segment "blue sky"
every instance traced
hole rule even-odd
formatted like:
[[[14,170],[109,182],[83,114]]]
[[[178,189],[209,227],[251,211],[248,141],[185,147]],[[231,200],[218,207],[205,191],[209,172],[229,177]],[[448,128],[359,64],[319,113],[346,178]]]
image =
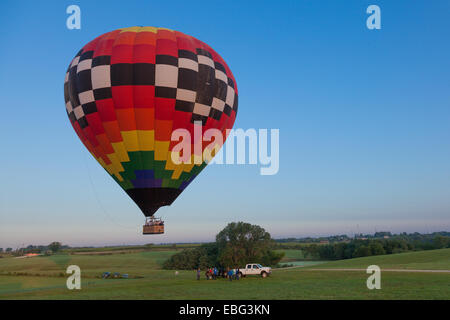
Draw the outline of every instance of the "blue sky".
[[[57,241],[72,245],[96,245],[196,241],[210,241],[228,222],[241,220],[262,225],[275,237],[322,235],[388,230],[429,232],[450,229],[450,23],[450,2],[445,1],[140,1],[2,1],[0,5],[0,25],[2,33],[0,56],[1,117],[0,204],[0,247],[41,244]],[[172,206],[163,208],[159,212],[166,220],[166,235],[145,238],[139,233],[144,218],[137,207],[86,151],[74,132],[66,116],[63,95],[63,82],[67,65],[82,46],[100,34],[119,28],[135,25],[166,27],[184,32],[207,43],[220,53],[234,73],[239,90],[239,111],[234,128],[276,128],[280,130],[280,170],[276,176],[261,176],[257,165],[217,165],[206,168]],[[66,8],[73,3],[81,7],[81,30],[68,30]],[[371,3],[381,7],[381,30],[368,30],[366,9]]]

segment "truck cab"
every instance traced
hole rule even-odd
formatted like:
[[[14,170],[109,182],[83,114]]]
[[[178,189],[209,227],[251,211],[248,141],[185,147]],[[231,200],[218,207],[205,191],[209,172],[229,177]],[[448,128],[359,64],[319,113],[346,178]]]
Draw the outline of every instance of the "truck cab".
[[[269,267],[263,267],[262,265],[255,263],[250,263],[252,264],[247,264],[245,268],[239,270],[241,275],[239,276],[244,277],[248,275],[259,275],[263,277],[264,278],[270,275],[271,273],[271,268]]]

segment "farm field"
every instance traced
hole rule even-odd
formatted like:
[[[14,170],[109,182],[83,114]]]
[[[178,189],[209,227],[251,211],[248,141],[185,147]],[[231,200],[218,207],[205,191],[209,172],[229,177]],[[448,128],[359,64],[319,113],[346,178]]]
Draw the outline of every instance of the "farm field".
[[[306,265],[292,268],[274,269],[272,276],[266,279],[255,276],[232,282],[222,279],[208,281],[202,276],[200,281],[195,280],[195,271],[179,271],[177,275],[174,270],[161,270],[161,264],[176,251],[169,247],[165,250],[150,250],[126,253],[121,250],[114,254],[104,254],[104,250],[98,249],[101,254],[79,254],[60,254],[22,259],[12,258],[0,258],[0,299],[237,299],[316,299],[450,299],[450,273],[382,272],[382,290],[368,290],[366,286],[367,275],[365,271],[318,270],[336,268],[363,269],[372,264],[378,264],[381,268],[450,270],[450,249],[415,252],[328,262],[323,262],[319,265]],[[70,291],[66,287],[66,267],[72,264],[78,265],[82,271],[82,289]],[[125,273],[129,274],[130,279],[104,279],[98,278],[104,271]],[[302,253],[286,251],[285,262],[291,264]]]
[[[375,256],[342,260],[330,262],[318,266],[318,268],[366,268],[370,265],[377,265],[382,269],[408,269],[431,270],[450,270],[450,248],[445,249],[433,250],[399,253],[388,255]]]

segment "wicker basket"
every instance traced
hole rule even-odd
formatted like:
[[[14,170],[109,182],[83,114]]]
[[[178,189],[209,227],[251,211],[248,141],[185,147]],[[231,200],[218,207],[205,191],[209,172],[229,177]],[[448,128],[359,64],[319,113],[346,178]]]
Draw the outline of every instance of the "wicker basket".
[[[164,225],[144,225],[143,228],[143,234],[163,234],[164,232]]]

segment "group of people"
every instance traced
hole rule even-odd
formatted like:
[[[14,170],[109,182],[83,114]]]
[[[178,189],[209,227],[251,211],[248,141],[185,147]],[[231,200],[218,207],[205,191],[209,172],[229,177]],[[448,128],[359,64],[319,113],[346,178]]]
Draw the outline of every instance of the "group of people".
[[[238,268],[234,269],[230,268],[225,269],[223,268],[211,267],[206,270],[205,275],[207,280],[215,280],[218,278],[216,277],[228,278],[229,280],[230,281],[235,280],[239,280],[240,276],[240,269]],[[201,269],[199,267],[197,270],[197,280],[200,280],[201,273]]]
[[[149,220],[145,222],[145,225],[148,226],[152,226],[159,225],[163,226],[164,225],[164,221],[160,220]]]

